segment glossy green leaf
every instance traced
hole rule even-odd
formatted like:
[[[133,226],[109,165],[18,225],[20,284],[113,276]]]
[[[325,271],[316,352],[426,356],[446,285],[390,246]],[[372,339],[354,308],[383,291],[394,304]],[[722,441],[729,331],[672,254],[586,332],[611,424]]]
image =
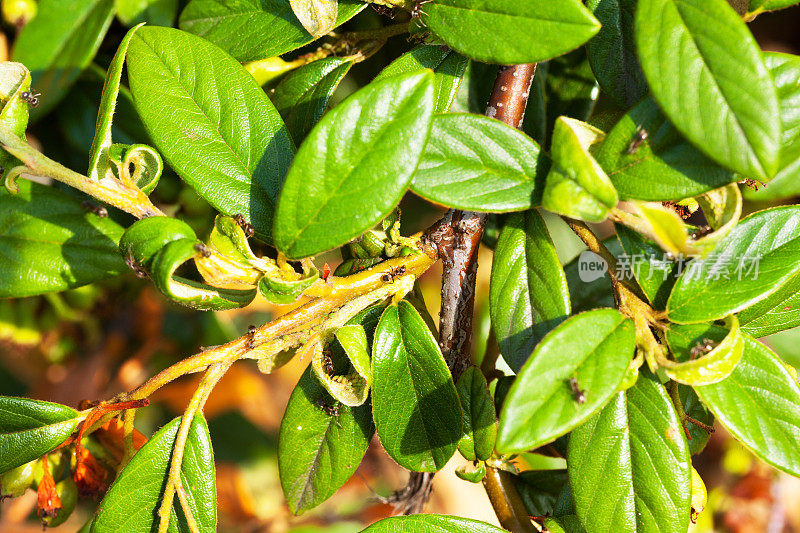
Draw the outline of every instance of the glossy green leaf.
[[[599,222],[605,219],[610,209],[614,207],[618,200],[617,192],[605,172],[589,153],[589,148],[602,140],[604,133],[586,123],[566,117],[561,117],[556,121],[551,150],[553,165],[547,176],[541,204],[548,210],[571,217],[589,221]]]
[[[524,134],[496,120],[479,115],[463,114],[445,114],[435,116],[428,142],[411,186],[414,192],[427,199],[440,204],[461,209],[496,212],[514,211],[527,209],[538,203],[541,192],[543,179],[550,162],[537,144]]]
[[[541,3],[518,3],[499,0],[443,0],[424,5],[421,21],[435,34],[456,50],[471,58],[490,63],[508,64],[540,62],[563,54],[576,48],[591,38],[599,29],[599,23],[579,0],[557,0]],[[492,39],[486,39],[485,35],[492,35]]]
[[[570,315],[570,299],[566,277],[559,261],[553,242],[541,217],[535,209],[513,215],[507,219],[498,241],[493,259],[490,283],[490,310],[493,328],[503,357],[514,371],[519,371],[535,347],[548,332]]]
[[[592,153],[606,172],[622,198],[654,201],[675,200],[693,196],[738,180],[734,173],[719,166],[686,141],[661,112],[652,98],[647,97],[629,111],[610,131],[603,142]],[[646,138],[639,144],[639,139],[646,133]]]
[[[277,56],[308,44],[315,38],[306,31],[294,14],[288,1],[276,0],[241,0],[233,3],[221,0],[191,0],[181,14],[179,24],[181,29],[202,37],[212,42],[242,62]],[[339,2],[336,25],[340,25],[351,18],[363,8],[365,4],[351,0]]]
[[[383,314],[376,330],[373,348],[373,415],[382,445],[393,459],[408,470],[433,472],[442,468],[454,453],[461,435],[462,415],[457,391],[436,341],[422,318],[410,303],[402,301],[397,305],[389,306]]]
[[[618,279],[628,280],[635,279],[650,303],[658,309],[664,309],[671,290],[679,273],[679,263],[671,261],[663,250],[657,245],[639,233],[632,230],[618,223],[615,227],[617,236],[624,252],[624,258],[618,264],[619,271]]]
[[[684,437],[681,425],[664,388],[654,377],[641,375],[636,385],[624,392],[617,393],[609,404],[597,415],[571,433],[567,456],[569,477],[577,513],[588,531],[607,531],[611,523],[615,529],[634,532],[657,531],[667,533],[685,533],[689,524],[691,501],[691,465],[688,446]]]
[[[434,113],[446,113],[449,109],[455,98],[461,84],[469,60],[463,56],[446,47],[435,45],[420,45],[399,57],[382,70],[375,80],[384,79],[388,77],[420,70],[427,68],[434,71]]]
[[[782,130],[780,160],[780,168],[774,179],[756,191],[745,189],[745,195],[748,199],[761,200],[767,200],[777,198],[786,198],[800,194],[800,180],[796,179],[800,171],[800,57],[793,55],[770,52],[763,53],[765,63],[772,76],[776,86],[778,101],[782,124]]]
[[[768,348],[752,338],[745,336],[745,347],[743,356],[733,373],[726,379],[716,384],[694,387],[697,394],[724,427],[736,438],[767,463],[796,476],[800,476],[800,413],[797,408],[800,401],[800,387],[787,366]],[[706,325],[677,326],[670,329],[667,337],[671,348],[685,354],[700,340],[707,338],[717,340],[726,333],[721,327]]]
[[[493,451],[496,438],[496,420],[495,407],[485,378],[478,367],[472,366],[465,371],[459,379],[457,386],[463,417],[462,430],[463,434],[458,444],[458,449],[465,458],[472,461],[477,460],[485,461],[490,457]]]
[[[745,309],[738,314],[742,330],[755,338],[760,338],[781,331],[790,329],[800,325],[800,272],[786,282],[780,289],[761,301]]]
[[[160,26],[172,26],[178,13],[179,4],[179,0],[115,0],[114,3],[117,16],[123,24],[130,27],[143,22],[151,25]]]
[[[269,242],[271,236],[272,216],[280,185],[294,153],[293,143],[279,115],[264,92],[255,81],[234,59],[203,39],[171,28],[145,27],[139,29],[131,40],[128,53],[129,79],[137,110],[159,150],[179,175],[218,210],[228,215],[241,214],[253,225],[257,236]]]
[[[175,441],[181,419],[179,417],[166,424],[142,447],[125,467],[111,486],[97,510],[91,531],[95,533],[123,532],[128,533],[149,533],[158,527],[158,513]],[[196,414],[191,423],[184,453],[181,471],[182,482],[191,513],[200,531],[216,531],[217,520],[215,474],[214,458],[206,422],[201,414]],[[182,533],[190,531],[180,504],[175,496],[170,518],[169,531]]]
[[[77,411],[64,405],[23,398],[0,396],[0,473],[16,468],[51,451],[67,439],[79,422]]]
[[[303,27],[315,38],[321,37],[333,30],[337,23],[338,5],[338,0],[289,0],[290,5],[296,18],[300,21]]]
[[[635,30],[640,62],[652,93],[662,109],[679,131],[709,157],[725,167],[755,179],[770,180],[777,170],[781,131],[781,125],[775,89],[770,75],[763,62],[756,42],[743,21],[724,0],[641,0],[637,6]]]
[[[148,270],[152,261],[156,254],[168,243],[180,239],[197,239],[195,232],[187,223],[179,219],[170,217],[147,217],[136,222],[126,229],[119,242],[119,251],[129,264]]]
[[[647,93],[647,85],[637,59],[634,38],[634,14],[636,6],[636,0],[590,0],[586,5],[602,25],[599,32],[587,43],[588,58],[600,86],[625,108],[631,107]]]
[[[552,331],[541,341],[520,371],[509,392],[501,410],[497,449],[501,454],[524,451],[549,442],[573,429],[605,405],[620,384],[633,357],[634,345],[634,324],[613,309],[599,309],[573,316]],[[571,381],[573,377],[583,394],[584,403],[573,390]]]
[[[37,16],[22,29],[16,39],[12,55],[13,60],[24,64],[31,72],[33,89],[40,94],[38,107],[30,109],[34,120],[44,115],[58,103],[83,69],[87,67],[96,53],[113,18],[113,0],[40,0]]]
[[[277,86],[272,94],[272,101],[284,120],[288,129],[296,143],[300,143],[322,116],[326,109],[330,98],[353,64],[352,60],[346,58],[328,57],[305,65],[287,75]]]
[[[16,137],[23,141],[26,141],[26,131],[29,119],[29,105],[21,96],[26,92],[31,92],[31,75],[28,69],[20,63],[6,61],[0,63],[0,102],[2,102],[2,109],[0,113],[0,124],[10,129]],[[0,166],[10,169],[21,164],[19,160],[3,149],[0,153]]]
[[[558,499],[567,486],[568,479],[566,469],[556,470],[525,470],[514,476],[515,485],[524,505],[530,516],[539,516],[553,515]]]
[[[108,218],[102,218],[84,208],[80,200],[60,190],[23,179],[18,181],[19,193],[11,195],[5,188],[0,187],[0,281],[0,297],[20,297],[65,290],[114,276],[127,269],[116,247],[124,229]]]
[[[406,533],[410,532],[429,533],[502,533],[506,531],[490,524],[474,520],[455,516],[426,514],[415,514],[417,515],[389,517],[376,522],[365,529],[360,533]]]
[[[284,414],[279,437],[278,454],[280,481],[290,509],[295,514],[299,514],[318,505],[334,494],[355,472],[374,434],[370,404],[353,407],[338,405],[317,380],[309,367],[299,381],[290,398]]]
[[[308,257],[344,244],[376,224],[396,206],[405,191],[418,164],[430,130],[433,91],[431,71],[423,71],[393,77],[367,85],[326,114],[310,133],[300,148],[283,185],[277,210],[274,232],[276,247],[291,258]]]
[[[667,303],[669,320],[680,323],[709,322],[743,310],[779,292],[790,283],[795,283],[800,269],[800,238],[796,229],[800,226],[800,207],[790,206],[759,211],[742,220],[716,247],[707,257],[690,263],[674,287]]]

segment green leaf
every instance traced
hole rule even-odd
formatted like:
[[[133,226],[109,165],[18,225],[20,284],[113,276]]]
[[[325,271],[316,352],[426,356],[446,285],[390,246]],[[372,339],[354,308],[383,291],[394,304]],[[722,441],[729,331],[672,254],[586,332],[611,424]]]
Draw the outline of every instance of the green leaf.
[[[739,313],[739,319],[743,331],[756,338],[760,338],[781,331],[793,328],[800,325],[800,273],[798,273],[773,294]]]
[[[393,459],[408,470],[433,472],[442,468],[454,453],[461,435],[462,415],[457,391],[436,341],[422,318],[410,303],[402,301],[397,306],[392,305],[385,310],[377,327],[373,347],[373,416],[382,445]]]
[[[281,425],[278,449],[279,470],[281,485],[292,513],[299,514],[318,505],[330,497],[353,475],[365,453],[375,431],[369,403],[356,407],[339,406],[317,380],[309,367],[300,379],[289,400]],[[334,409],[338,409],[338,414],[332,414]]]
[[[800,57],[793,55],[769,52],[763,54],[766,65],[772,76],[776,86],[779,108],[783,127],[781,141],[780,166],[775,178],[758,191],[745,190],[745,195],[748,199],[765,200],[790,197],[800,194],[800,182],[797,178],[800,167]]]
[[[420,71],[369,84],[327,113],[309,134],[299,150],[284,183],[278,204],[274,233],[276,247],[289,257],[296,259],[311,256],[344,244],[376,224],[396,206],[405,191],[418,164],[430,130],[433,91],[431,71]]]
[[[250,75],[232,58],[205,40],[172,28],[145,27],[139,29],[131,40],[128,55],[129,79],[137,110],[159,150],[179,175],[218,210],[226,214],[242,214],[253,226],[258,237],[270,243],[273,211],[280,185],[294,153],[293,143],[279,115],[264,92]]]
[[[458,380],[457,387],[463,414],[462,422],[462,436],[458,444],[458,449],[465,458],[471,461],[479,460],[484,461],[490,457],[493,451],[496,438],[496,420],[495,407],[485,378],[478,367],[472,366],[466,370]]]
[[[571,433],[567,456],[569,477],[577,513],[588,531],[606,531],[610,524],[623,531],[655,531],[667,533],[685,533],[689,524],[691,501],[691,465],[689,451],[679,421],[664,387],[653,376],[641,375],[634,386],[625,392],[617,393],[609,404],[595,417]],[[602,496],[597,492],[602,487]]]
[[[750,13],[747,13],[748,19],[763,11],[780,10],[794,5],[798,3],[798,0],[750,0]]]
[[[37,17],[23,27],[14,44],[12,59],[24,64],[32,73],[32,87],[40,94],[40,106],[30,110],[33,120],[40,118],[56,105],[66,93],[67,89],[74,83],[81,71],[87,67],[96,53],[113,18],[113,0],[40,0]]]
[[[431,134],[410,188],[420,196],[437,203],[461,209],[495,212],[515,211],[527,209],[539,202],[545,173],[549,165],[548,159],[536,143],[524,134],[494,119],[478,115],[464,114],[445,114],[434,116]]]
[[[796,278],[800,272],[800,238],[796,229],[800,223],[800,207],[790,206],[759,211],[742,220],[716,247],[706,258],[690,263],[674,287],[667,303],[667,312],[670,320],[679,323],[691,323],[712,321],[743,310],[783,290],[788,284],[797,283]]]
[[[634,38],[634,14],[637,0],[591,0],[586,4],[602,25],[599,32],[587,43],[588,58],[600,86],[625,108],[631,107],[647,93],[647,85],[637,59]]]
[[[399,57],[382,70],[375,80],[385,79],[391,76],[412,72],[427,68],[434,71],[434,113],[446,113],[455,99],[465,73],[469,60],[463,56],[446,47],[435,45],[421,45]]]
[[[490,310],[492,323],[502,356],[514,371],[519,371],[535,347],[548,332],[570,315],[570,299],[566,277],[559,261],[553,242],[541,217],[534,209],[521,214],[515,214],[507,219],[498,241],[493,259],[490,283]]]
[[[694,388],[702,402],[711,410],[722,425],[737,439],[768,464],[796,476],[800,476],[800,413],[797,408],[800,401],[800,388],[787,366],[768,348],[750,337],[744,336],[745,347],[743,357],[731,375],[721,382]],[[671,348],[685,353],[700,340],[704,338],[719,339],[726,331],[716,326],[706,325],[676,326],[668,331],[667,338]]]
[[[453,48],[471,58],[490,63],[508,64],[540,62],[563,54],[576,48],[591,38],[599,29],[599,23],[579,0],[556,0],[540,3],[518,3],[499,0],[442,0],[424,6],[421,20],[429,29]],[[491,35],[493,39],[487,39],[485,35]]]
[[[0,396],[0,473],[16,468],[51,451],[68,438],[79,422],[77,411],[64,405],[16,397]]]
[[[672,122],[695,146],[721,165],[746,176],[766,181],[773,177],[777,169],[781,132],[781,126],[775,89],[768,71],[764,65],[757,43],[742,20],[724,0],[641,0],[638,4],[635,26],[636,39],[641,65],[655,99]]]
[[[329,57],[308,64],[288,74],[277,86],[272,94],[272,101],[284,120],[288,129],[296,143],[300,143],[322,116],[326,109],[330,98],[353,64],[353,60],[345,58]]]
[[[409,516],[399,516],[386,518],[374,523],[362,531],[362,533],[406,533],[410,532],[431,533],[502,533],[506,531],[497,527],[480,521],[453,516],[428,514],[417,514]]]
[[[321,37],[332,31],[337,24],[338,4],[338,0],[288,0],[291,6],[294,14],[309,34],[310,33],[315,39]]]
[[[589,148],[602,140],[604,133],[586,123],[566,117],[561,117],[556,121],[551,150],[553,165],[547,176],[541,204],[548,210],[571,217],[589,221],[599,222],[605,219],[610,209],[614,207],[618,201],[617,192],[605,172],[589,153]]]
[[[65,290],[117,275],[127,269],[116,247],[124,229],[108,218],[102,218],[82,207],[81,201],[60,190],[23,179],[18,182],[19,192],[13,195],[0,186],[0,275],[0,297],[21,297]]]
[[[610,131],[603,142],[592,153],[606,172],[623,199],[638,199],[651,201],[676,200],[696,195],[726,185],[739,179],[734,173],[719,166],[686,141],[659,109],[652,97],[647,97],[629,111]],[[639,144],[638,139],[646,133],[646,138]]]
[[[549,442],[575,428],[605,405],[623,379],[633,357],[634,345],[634,324],[613,309],[600,309],[572,316],[548,334],[538,345],[515,379],[502,408],[496,449],[502,453],[522,452]],[[584,403],[573,390],[571,379],[576,379],[575,385],[583,392]]]
[[[181,418],[179,416],[160,429],[134,456],[115,480],[98,508],[92,527],[94,533],[122,532],[127,533],[149,533],[158,527],[158,513],[174,444]],[[199,531],[216,531],[217,519],[216,505],[217,501],[214,458],[206,422],[201,414],[195,414],[191,423],[184,453],[181,471],[182,482],[191,513],[198,526]],[[177,497],[174,498],[170,519],[169,532],[189,532],[189,527]]]
[[[130,27],[143,22],[156,26],[172,26],[178,13],[179,4],[179,0],[115,0],[114,3],[117,17],[125,25]]]
[[[220,47],[241,62],[262,59],[283,54],[303,46],[314,40],[294,14],[288,1],[282,0],[242,0],[235,2],[228,2],[217,0],[192,0],[180,15],[179,28],[204,38]],[[351,18],[363,8],[365,4],[351,0],[339,2],[336,25],[340,25]]]
[[[658,309],[664,309],[671,290],[679,273],[678,269],[679,263],[669,261],[664,251],[657,245],[640,234],[620,224],[616,224],[615,228],[617,236],[624,252],[624,259],[619,260],[618,268],[626,267],[618,275],[618,279],[628,279],[635,278],[650,303]]]
[[[524,505],[530,516],[540,516],[553,515],[559,497],[566,487],[568,482],[566,468],[556,470],[526,470],[521,472],[514,477],[515,485]]]

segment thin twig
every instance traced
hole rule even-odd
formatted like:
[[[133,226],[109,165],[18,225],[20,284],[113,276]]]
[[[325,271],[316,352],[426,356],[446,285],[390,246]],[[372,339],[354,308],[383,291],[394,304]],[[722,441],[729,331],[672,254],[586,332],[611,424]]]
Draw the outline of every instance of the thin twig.
[[[478,250],[485,223],[486,214],[451,209],[440,222],[426,232],[427,239],[435,245],[443,262],[439,332],[439,344],[454,380],[458,380],[460,376],[471,364],[469,349],[471,341]],[[529,93],[536,67],[535,63],[500,67],[485,114],[515,128],[522,126]],[[415,503],[401,508],[404,515],[421,512],[430,495],[434,474],[411,472],[407,487],[397,493],[406,495],[407,501]]]

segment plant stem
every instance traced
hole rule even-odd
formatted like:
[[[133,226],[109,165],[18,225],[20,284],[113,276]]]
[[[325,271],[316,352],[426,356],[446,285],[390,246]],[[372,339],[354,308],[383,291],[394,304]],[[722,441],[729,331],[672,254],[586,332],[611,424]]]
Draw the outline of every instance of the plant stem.
[[[141,190],[127,186],[119,180],[107,178],[93,180],[86,176],[73,171],[50,159],[29,145],[6,126],[0,124],[0,146],[23,163],[30,170],[32,175],[45,176],[62,182],[102,201],[140,218],[164,215]],[[22,173],[13,168],[5,184],[11,191],[15,186],[15,179]]]
[[[513,477],[509,472],[487,465],[483,483],[484,487],[502,527],[514,533],[533,533],[537,531],[529,519],[527,511],[514,485]]]
[[[471,363],[469,351],[472,326],[478,251],[485,223],[486,214],[451,209],[426,235],[436,246],[443,263],[439,333],[439,344],[455,382]],[[535,63],[499,67],[489,102],[485,114],[515,128],[521,128],[528,97],[536,67]],[[408,485],[418,485],[424,494],[429,494],[433,476],[427,474],[425,483],[421,483],[419,478],[425,474],[411,472]],[[417,498],[419,504],[408,510],[407,514],[421,511],[426,499]],[[522,522],[527,519],[527,512],[518,519]],[[505,511],[495,508],[498,514]]]
[[[160,519],[158,533],[167,533],[173,501],[175,493],[181,485],[181,474],[184,451],[193,419],[196,413],[200,412],[214,387],[230,367],[231,363],[220,363],[210,367],[201,381],[183,415],[176,436],[168,472],[167,481],[163,498],[158,513]],[[199,531],[197,524],[189,510],[186,516],[190,530],[194,533]]]

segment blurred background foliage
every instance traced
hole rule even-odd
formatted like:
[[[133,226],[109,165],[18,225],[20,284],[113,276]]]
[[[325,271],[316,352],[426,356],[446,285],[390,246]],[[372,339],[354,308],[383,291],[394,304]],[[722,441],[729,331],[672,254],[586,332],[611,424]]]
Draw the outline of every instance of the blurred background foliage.
[[[246,333],[249,324],[260,325],[290,310],[291,306],[274,306],[260,299],[246,309],[222,312],[196,312],[168,303],[148,284],[129,273],[118,278],[58,294],[0,301],[0,395],[21,395],[77,406],[81,400],[97,400],[134,387],[156,372],[202,347],[220,344]],[[376,499],[403,485],[406,475],[381,449],[376,439],[354,477],[329,501],[301,517],[292,517],[285,504],[277,476],[277,438],[281,417],[292,389],[308,362],[296,359],[270,376],[259,375],[254,363],[239,362],[218,385],[205,408],[217,461],[220,531],[273,532],[351,532],[392,513],[392,508]],[[800,481],[762,464],[718,426],[703,455],[693,459],[709,490],[708,505],[691,531],[768,532],[800,531]],[[143,11],[124,9],[138,3],[123,1],[92,65],[84,71],[56,109],[33,125],[29,133],[45,154],[82,173],[87,166],[105,70],[129,26],[143,19],[159,25],[173,25],[186,0],[156,0]],[[458,480],[453,470],[466,462],[458,454],[437,477],[429,511],[498,523],[481,487]],[[151,198],[168,213],[187,221],[202,237],[210,230],[215,211],[168,170]],[[764,49],[800,54],[800,6],[758,17],[750,26]],[[554,94],[572,94],[572,100],[549,103],[552,109],[569,106],[602,107],[582,76],[585,60],[571,53],[548,66]],[[198,380],[189,376],[162,389],[136,418],[137,428],[146,436],[182,412]],[[334,105],[369,81],[389,62],[415,45],[401,37],[392,39],[371,57],[353,67],[331,100]],[[492,251],[486,247],[481,250],[473,350],[476,363],[498,354],[489,326],[487,293]],[[452,111],[483,112],[496,67],[472,61]],[[7,533],[42,531],[35,513],[36,494],[30,490],[24,497],[0,503],[0,531]],[[129,143],[149,141],[127,94],[122,93],[114,133],[115,142]],[[405,234],[425,228],[444,211],[409,194],[401,204]],[[543,505],[552,505],[562,486],[540,486],[533,472],[525,478],[522,493],[532,516]],[[800,368],[800,328],[772,335],[766,341],[785,360]],[[581,251],[581,244],[558,218],[547,217],[562,262],[567,263]],[[434,268],[420,281],[421,290],[431,316],[438,317],[440,269]],[[8,0],[3,0],[5,23],[0,34],[0,61],[8,59],[19,24],[9,23]],[[368,8],[345,25],[347,30],[370,29],[389,22],[384,15]],[[539,470],[565,468],[563,459],[525,453],[519,461]],[[77,532],[94,509],[94,502],[83,502],[61,530]],[[526,131],[546,145],[536,125],[526,123]],[[486,231],[485,242],[492,247],[498,221]],[[591,307],[608,305],[602,287]],[[109,213],[126,225],[134,221],[122,212]],[[744,207],[748,213],[768,206],[751,202]],[[286,60],[314,49],[310,46],[287,55]],[[317,258],[335,265],[340,259],[332,255]]]

